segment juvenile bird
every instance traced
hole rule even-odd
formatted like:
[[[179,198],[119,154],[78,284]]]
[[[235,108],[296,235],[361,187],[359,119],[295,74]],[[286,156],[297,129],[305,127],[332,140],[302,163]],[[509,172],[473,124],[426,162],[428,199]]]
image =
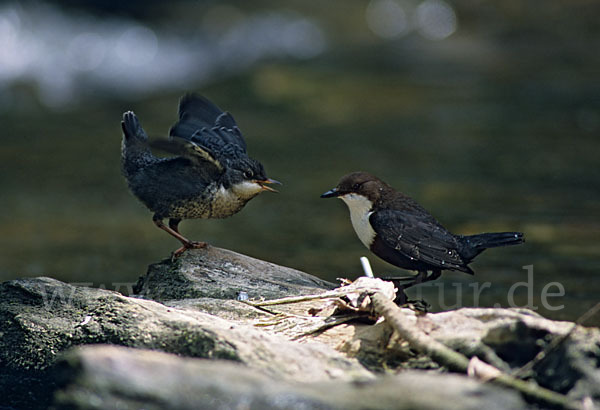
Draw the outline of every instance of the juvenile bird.
[[[485,233],[473,235],[455,235],[448,231],[428,212],[414,200],[398,191],[371,174],[363,172],[354,172],[343,177],[335,188],[321,195],[322,198],[338,197],[344,201],[349,208],[352,225],[361,242],[376,255],[387,262],[398,267],[419,272],[410,285],[437,279],[443,270],[461,271],[473,275],[473,271],[468,265],[475,257],[487,248],[519,244],[524,242],[523,234],[519,232]],[[427,271],[433,272],[427,277]]]
[[[122,171],[132,193],[154,213],[153,220],[156,225],[180,241],[183,246],[174,252],[172,256],[177,257],[188,249],[206,247],[206,242],[191,241],[179,233],[178,225],[182,219],[205,218],[223,218],[231,216],[241,210],[247,202],[263,191],[276,191],[266,184],[279,183],[267,177],[262,164],[247,155],[245,141],[232,115],[223,111],[207,99],[198,95],[188,94],[181,98],[179,105],[179,120],[170,129],[168,139],[158,139],[150,142],[134,113],[130,111],[124,113],[122,123],[123,137],[121,154],[122,158]],[[173,157],[157,157],[152,154],[150,146],[177,155]],[[168,217],[168,226],[162,221]]]

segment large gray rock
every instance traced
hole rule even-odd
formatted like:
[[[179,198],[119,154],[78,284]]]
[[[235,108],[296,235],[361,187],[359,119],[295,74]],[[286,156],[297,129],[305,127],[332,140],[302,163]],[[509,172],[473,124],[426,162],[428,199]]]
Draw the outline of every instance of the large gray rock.
[[[174,261],[167,260],[150,266],[146,275],[141,277],[133,290],[137,295],[157,301],[189,299],[195,298],[235,299],[240,292],[246,292],[249,298],[262,298],[271,299],[294,295],[307,294],[334,288],[334,284],[297,270],[277,265],[209,245],[205,249],[190,250]]]
[[[71,352],[58,364],[58,373],[62,386],[57,395],[57,403],[61,408],[96,409],[118,408],[123,410],[144,408],[148,410],[159,409],[334,409],[461,409],[522,409],[526,405],[517,393],[477,382],[464,376],[426,372],[410,371],[357,383],[338,380],[296,383],[268,377],[238,363],[180,358],[172,355],[151,351],[103,346],[81,348]]]
[[[332,285],[304,273],[215,248],[187,252],[182,259],[154,264],[139,282],[139,297],[127,297],[112,291],[71,286],[49,278],[23,279],[0,284],[0,392],[0,404],[20,408],[47,408],[59,388],[61,405],[77,408],[132,407],[159,408],[171,402],[190,409],[211,403],[254,408],[310,408],[434,408],[438,407],[465,408],[519,407],[523,404],[512,393],[457,376],[439,373],[445,370],[429,358],[416,355],[383,321],[375,324],[367,319],[349,321],[347,316],[330,316],[336,307],[329,301],[313,300],[299,304],[256,308],[235,299],[240,290],[256,298],[321,293]],[[555,339],[567,334],[574,324],[547,320],[527,310],[468,309],[425,315],[403,309],[416,326],[444,344],[470,357],[476,356],[510,373],[519,368]],[[579,327],[526,376],[541,385],[578,399],[588,396],[600,401],[600,330]],[[136,349],[96,348],[79,349],[55,366],[63,353],[73,347],[93,344],[118,345]],[[382,377],[406,369],[436,369],[436,373],[411,373]],[[215,361],[176,358],[172,354]],[[332,319],[347,321],[332,327]]]
[[[566,394],[575,399],[582,399],[587,396],[600,400],[600,329],[578,326],[570,333],[574,326],[572,322],[549,320],[527,309],[467,308],[463,308],[454,311],[442,312],[415,318],[415,325],[421,327],[437,340],[469,357],[477,356],[501,369],[510,373],[518,369],[533,359],[540,351],[548,346],[554,339],[570,334],[556,349],[548,353],[547,357],[532,369],[526,376],[533,379],[541,386],[560,393]]]
[[[528,372],[521,376],[546,388],[566,395],[574,400],[580,400],[589,397],[600,403],[600,328],[575,327],[573,322],[549,320],[527,309],[475,308],[463,308],[457,310],[423,315],[408,309],[402,309],[413,323],[414,328],[422,330],[438,341],[470,358],[476,356],[509,374],[513,373],[532,360],[555,340],[567,336],[556,348],[551,350]],[[341,325],[314,338],[328,344],[343,343],[337,347],[351,357],[356,357],[364,364],[375,370],[379,367],[436,369],[440,366],[427,357],[414,355],[406,342],[387,332],[385,326]]]
[[[251,325],[236,324],[198,310],[169,307],[153,301],[123,296],[113,291],[72,286],[50,278],[38,278],[11,281],[0,284],[0,381],[3,389],[10,389],[12,395],[1,397],[7,404],[39,395],[49,396],[53,387],[46,382],[52,381],[49,368],[53,365],[58,355],[72,346],[101,343],[160,350],[186,356],[237,361],[274,378],[310,381],[338,378],[352,380],[373,377],[354,359],[349,359],[329,346],[319,343],[294,343],[280,336],[261,331]],[[242,305],[242,311],[246,311],[248,306],[236,301],[230,301]]]

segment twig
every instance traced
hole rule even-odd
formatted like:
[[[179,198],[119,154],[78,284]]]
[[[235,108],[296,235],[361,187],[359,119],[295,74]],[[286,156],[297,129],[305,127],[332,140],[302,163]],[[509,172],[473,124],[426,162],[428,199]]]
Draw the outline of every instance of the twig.
[[[410,346],[417,351],[430,357],[436,362],[444,365],[451,370],[466,373],[470,361],[463,355],[454,351],[423,332],[418,330],[397,305],[379,293],[377,293],[371,296],[374,311],[385,319],[398,333],[402,338],[409,342]]]
[[[315,300],[328,299],[334,299],[344,297],[359,299],[361,295],[366,295],[371,293],[380,292],[393,298],[395,291],[393,284],[389,283],[377,278],[360,277],[352,282],[339,288],[328,291],[318,294],[293,296],[270,300],[255,302],[245,301],[252,306],[266,306],[286,304],[303,302]]]
[[[596,314],[600,311],[600,302],[599,302],[579,317],[567,333],[561,336],[555,338],[531,360],[513,373],[513,377],[521,377],[531,371],[532,371],[535,366],[545,359],[548,355],[554,351],[572,335],[579,325],[585,323],[588,319]]]
[[[467,373],[470,361],[467,357],[449,348],[423,332],[413,324],[399,307],[380,293],[371,294],[372,304],[374,311],[383,317],[401,337],[409,343],[410,347],[420,353],[427,355],[439,364],[457,372]],[[563,395],[528,382],[516,378],[503,373],[499,370],[491,372],[491,364],[486,373],[485,379],[497,384],[517,390],[528,397],[537,401],[567,409],[579,409],[582,407],[577,403],[572,401]]]
[[[596,305],[591,308],[576,320],[577,325],[583,325],[587,320],[595,315],[599,312],[600,312],[600,303],[599,301]]]
[[[246,301],[239,301],[242,303],[246,304],[251,307],[261,312],[269,314],[275,316],[281,313],[282,312],[277,312],[264,308],[260,306],[253,305],[252,302]]]
[[[244,303],[254,307],[268,306],[286,304],[296,303],[315,300],[323,299],[336,298],[344,295],[348,292],[339,291],[338,289],[333,291],[325,292],[321,294],[306,295],[286,297],[277,299],[268,300],[257,302],[245,301]]]
[[[355,315],[350,316],[336,318],[329,322],[324,322],[324,324],[315,329],[305,332],[294,337],[290,340],[299,340],[306,337],[320,334],[334,327],[351,321],[356,319],[361,316]]]

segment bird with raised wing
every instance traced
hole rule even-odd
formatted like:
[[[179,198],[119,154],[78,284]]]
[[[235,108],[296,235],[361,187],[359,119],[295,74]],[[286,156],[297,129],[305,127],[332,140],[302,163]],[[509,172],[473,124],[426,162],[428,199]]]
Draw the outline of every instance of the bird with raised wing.
[[[248,156],[246,143],[232,115],[222,110],[203,96],[188,94],[181,98],[179,105],[179,120],[171,127],[168,138],[149,140],[138,119],[132,111],[125,112],[121,123],[123,132],[122,151],[122,172],[132,193],[154,213],[153,220],[156,225],[180,241],[183,245],[172,254],[176,258],[188,249],[205,247],[207,243],[188,240],[179,232],[178,226],[182,219],[207,218],[225,218],[239,212],[247,202],[263,191],[278,192],[268,185],[279,182],[267,177],[263,165]],[[157,157],[151,152],[151,147],[176,155],[171,157]],[[162,221],[168,218],[168,226]]]

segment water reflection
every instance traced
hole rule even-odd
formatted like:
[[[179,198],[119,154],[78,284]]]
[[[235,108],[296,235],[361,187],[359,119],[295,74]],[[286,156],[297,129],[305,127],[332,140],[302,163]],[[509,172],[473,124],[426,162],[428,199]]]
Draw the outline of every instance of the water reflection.
[[[415,7],[411,2],[395,0],[371,0],[367,7],[365,13],[367,25],[372,32],[381,38],[390,39],[402,37],[415,29],[423,37],[430,40],[442,40],[452,35],[457,29],[457,16],[452,6],[442,0],[426,0],[420,3]]]
[[[67,47],[66,52],[66,58],[68,62],[75,70],[86,71],[91,71],[96,69],[101,64],[105,57],[107,50],[107,44],[99,34],[90,32],[85,32],[76,35],[71,41]]]
[[[288,57],[303,59],[315,57],[326,49],[327,43],[324,33],[315,21],[297,13],[279,11],[257,12],[246,16],[234,7],[217,5],[208,10],[197,35],[191,36],[169,28],[149,26],[133,20],[120,17],[99,18],[80,12],[67,12],[45,3],[7,3],[0,8],[0,93],[5,94],[2,102],[4,107],[10,107],[11,88],[22,81],[34,83],[43,105],[56,108],[76,105],[85,94],[94,95],[101,93],[119,97],[150,94],[162,89],[193,87],[225,72],[236,72],[266,58]],[[225,30],[216,37],[215,30]]]
[[[453,9],[449,4],[442,0],[426,0],[417,7],[415,18],[419,31],[424,37],[435,40],[439,40],[447,38],[455,32],[457,28],[457,20],[456,15]]]
[[[156,60],[158,49],[158,41],[154,31],[147,27],[134,25],[126,29],[118,38],[115,45],[115,53],[123,63],[137,68],[151,63]]]
[[[383,38],[391,38],[398,37],[408,32],[409,28],[409,24],[408,17],[403,7],[397,1],[391,0],[372,0],[369,4],[366,10],[366,20],[369,28],[377,35]]]

